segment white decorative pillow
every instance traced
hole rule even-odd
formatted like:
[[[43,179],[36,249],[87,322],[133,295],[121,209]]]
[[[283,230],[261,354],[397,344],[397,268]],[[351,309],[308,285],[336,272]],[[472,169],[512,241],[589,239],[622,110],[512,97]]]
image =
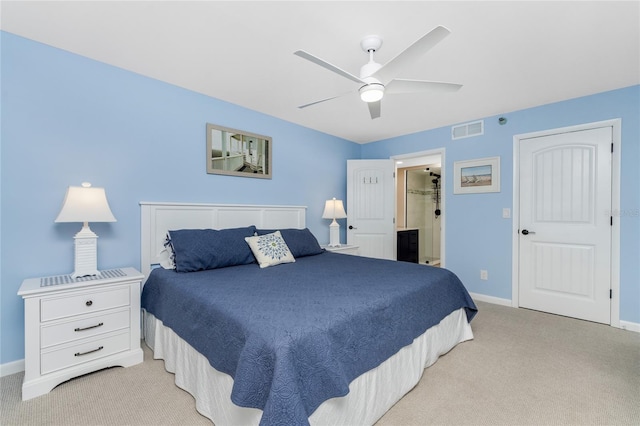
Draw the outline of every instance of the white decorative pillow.
[[[259,236],[245,237],[245,240],[249,245],[253,253],[261,268],[286,263],[296,262],[288,247],[281,235],[280,231],[275,231],[277,232]]]
[[[159,253],[160,261],[160,265],[165,269],[176,269],[175,262],[175,256],[171,242],[169,234],[167,233],[164,244],[164,249]]]

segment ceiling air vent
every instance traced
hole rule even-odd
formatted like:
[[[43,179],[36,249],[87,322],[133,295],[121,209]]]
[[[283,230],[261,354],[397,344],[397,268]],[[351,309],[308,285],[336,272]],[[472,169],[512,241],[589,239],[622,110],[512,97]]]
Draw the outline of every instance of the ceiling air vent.
[[[482,135],[484,133],[484,129],[483,120],[477,121],[468,123],[455,126],[454,125],[451,129],[452,140]]]

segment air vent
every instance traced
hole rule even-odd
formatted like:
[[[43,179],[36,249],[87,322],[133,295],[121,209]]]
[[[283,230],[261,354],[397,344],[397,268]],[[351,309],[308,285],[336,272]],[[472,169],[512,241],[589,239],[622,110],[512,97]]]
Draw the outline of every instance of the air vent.
[[[468,123],[455,126],[454,125],[451,129],[452,140],[460,139],[470,137],[482,135],[484,133],[484,129],[483,120],[477,121]]]

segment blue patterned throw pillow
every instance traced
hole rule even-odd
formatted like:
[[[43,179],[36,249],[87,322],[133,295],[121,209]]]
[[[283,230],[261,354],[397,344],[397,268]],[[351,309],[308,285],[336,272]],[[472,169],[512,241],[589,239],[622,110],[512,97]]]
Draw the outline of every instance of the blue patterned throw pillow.
[[[248,244],[254,256],[258,262],[261,268],[286,263],[291,263],[296,261],[281,235],[279,231],[273,233],[264,235],[249,237],[245,237],[245,240]]]

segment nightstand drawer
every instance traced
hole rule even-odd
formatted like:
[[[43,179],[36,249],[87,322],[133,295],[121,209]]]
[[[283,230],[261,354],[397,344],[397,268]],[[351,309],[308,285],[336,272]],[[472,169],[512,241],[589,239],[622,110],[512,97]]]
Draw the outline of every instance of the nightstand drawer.
[[[81,343],[64,347],[59,349],[48,351],[43,351],[41,355],[41,369],[40,374],[46,374],[58,370],[70,367],[130,349],[130,338],[129,329],[124,332],[87,340]]]
[[[66,297],[42,299],[41,304],[41,322],[78,315],[118,307],[130,305],[129,290],[129,286],[122,286],[114,289],[84,293]]]
[[[56,345],[90,337],[122,329],[128,329],[130,325],[130,312],[128,307],[113,311],[104,312],[93,315],[84,315],[80,318],[51,325],[43,326],[41,330],[41,347],[45,348]]]

